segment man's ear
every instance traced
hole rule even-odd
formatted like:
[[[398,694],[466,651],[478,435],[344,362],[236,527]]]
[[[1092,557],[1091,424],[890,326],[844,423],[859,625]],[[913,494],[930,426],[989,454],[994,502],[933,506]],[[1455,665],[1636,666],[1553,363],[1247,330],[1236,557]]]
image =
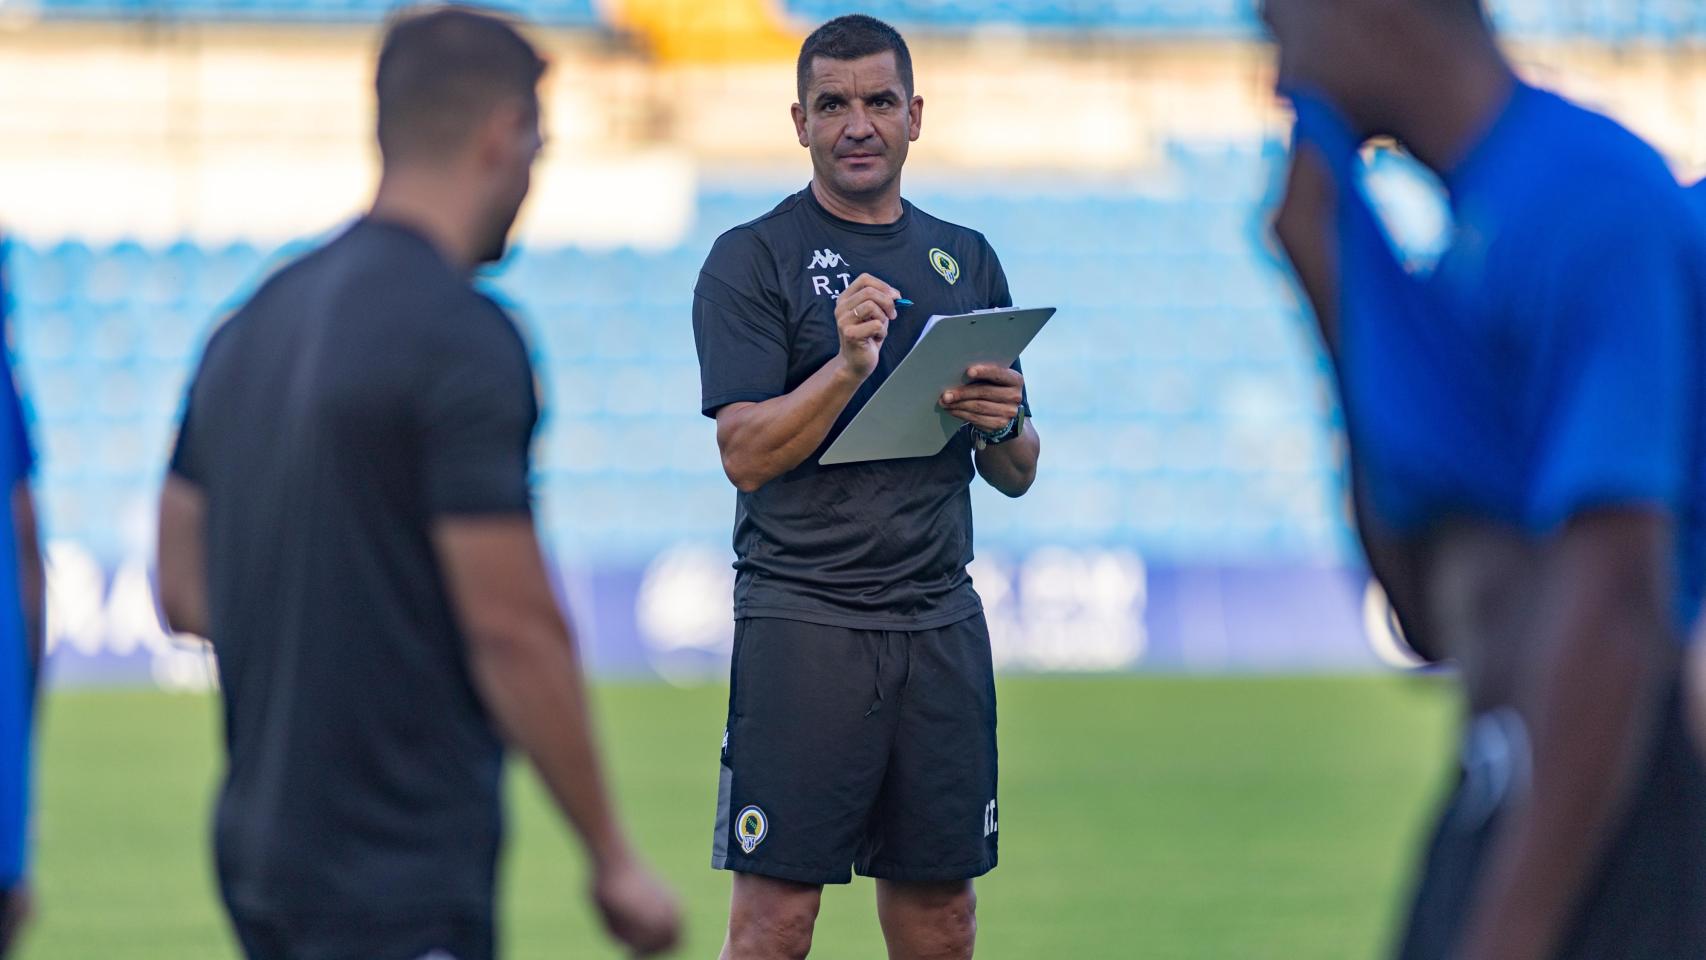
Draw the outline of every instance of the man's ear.
[[[924,111],[924,99],[920,96],[914,95],[909,106],[910,121],[909,126],[909,140],[915,142],[920,138]]]
[[[473,146],[476,157],[481,166],[489,168],[507,164],[516,142],[528,135],[528,128],[534,121],[528,106],[518,98],[507,98],[495,103],[475,132]]]
[[[798,141],[802,147],[809,147],[810,144],[806,129],[806,123],[807,115],[805,107],[797,103],[791,106],[791,114],[796,130]]]

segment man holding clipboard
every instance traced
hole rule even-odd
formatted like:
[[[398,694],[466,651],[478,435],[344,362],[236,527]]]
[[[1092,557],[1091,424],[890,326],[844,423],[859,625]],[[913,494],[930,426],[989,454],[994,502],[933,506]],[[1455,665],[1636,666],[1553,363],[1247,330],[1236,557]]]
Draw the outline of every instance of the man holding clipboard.
[[[923,120],[906,43],[892,28],[867,16],[847,16],[819,27],[801,48],[794,122],[815,169],[811,185],[759,219],[724,233],[712,250],[696,287],[694,330],[701,366],[703,412],[715,418],[724,469],[737,487],[735,637],[729,716],[724,738],[713,865],[736,873],[725,959],[806,956],[824,883],[848,883],[853,870],[876,879],[879,913],[891,957],[971,957],[975,938],[974,879],[996,865],[998,827],[994,688],[987,628],[966,568],[972,556],[971,482],[976,474],[1008,496],[1023,496],[1035,478],[1040,448],[1017,365],[977,364],[939,399],[942,408],[968,424],[935,456],[822,465],[821,454],[907,354],[930,317],[1012,305],[1001,264],[982,235],[924,214],[900,197],[900,171]]]

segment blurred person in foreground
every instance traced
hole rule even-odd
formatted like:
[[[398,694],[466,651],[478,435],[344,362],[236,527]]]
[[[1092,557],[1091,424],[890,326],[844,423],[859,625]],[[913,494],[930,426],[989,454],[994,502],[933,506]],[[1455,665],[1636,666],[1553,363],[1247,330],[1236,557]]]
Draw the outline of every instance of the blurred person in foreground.
[[[1476,0],[1265,0],[1264,16],[1279,44],[1279,85],[1297,108],[1296,143],[1276,231],[1315,310],[1338,376],[1347,425],[1359,529],[1372,567],[1417,649],[1459,663],[1467,708],[1461,777],[1432,837],[1398,955],[1409,960],[1526,960],[1706,957],[1706,772],[1688,735],[1682,658],[1703,590],[1706,439],[1701,237],[1674,177],[1654,151],[1615,123],[1517,79]],[[1390,136],[1445,180],[1456,221],[1452,244],[1429,277],[1405,272],[1358,185],[1361,146],[1375,136]]]
[[[0,765],[0,918],[0,957],[9,953],[30,917],[33,904],[28,869],[34,728],[44,647],[44,569],[37,535],[35,507],[29,481],[35,461],[22,410],[22,405],[5,345],[0,343],[0,361],[5,364],[0,383],[0,478],[9,490],[9,509],[0,512]],[[0,329],[9,305],[5,271],[7,240],[0,235]]]
[[[526,753],[592,859],[592,894],[611,934],[642,956],[669,948],[678,935],[675,902],[634,857],[605,790],[573,635],[553,596],[530,511],[529,454],[538,412],[528,354],[509,317],[469,285],[471,271],[502,256],[541,144],[537,85],[546,64],[506,20],[454,6],[401,16],[387,31],[377,70],[378,134],[384,169],[372,212],[326,245],[279,271],[211,337],[191,386],[161,505],[159,563],[162,608],[172,629],[211,638],[224,692],[228,764],[215,824],[219,884],[241,946],[250,958],[485,960],[494,956],[494,876],[500,843],[504,739]]]
[[[1023,496],[1035,479],[1040,447],[1018,367],[976,366],[939,403],[966,424],[937,456],[820,467],[818,457],[905,357],[930,316],[1012,305],[1002,266],[982,234],[933,218],[901,197],[901,171],[924,116],[906,43],[889,25],[857,14],[832,20],[807,37],[798,60],[794,127],[813,164],[812,182],[764,216],[720,236],[702,269],[693,314],[705,416],[714,417],[724,470],[737,488],[735,635],[712,864],[735,873],[725,959],[806,957],[825,884],[850,882],[853,871],[875,878],[878,912],[891,958],[970,958],[976,937],[974,879],[996,867],[998,822],[995,690],[987,625],[966,568],[972,557],[971,482],[977,475],[1009,497]]]

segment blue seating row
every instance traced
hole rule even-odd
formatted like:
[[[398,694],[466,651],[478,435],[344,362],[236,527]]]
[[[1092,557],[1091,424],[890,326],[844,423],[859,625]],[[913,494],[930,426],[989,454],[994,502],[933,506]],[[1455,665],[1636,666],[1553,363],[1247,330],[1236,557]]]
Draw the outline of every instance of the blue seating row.
[[[959,30],[994,24],[1014,24],[1040,30],[1088,31],[1119,30],[1164,35],[1257,36],[1260,32],[1255,13],[1255,0],[867,0],[853,5],[842,0],[785,0],[784,9],[799,22],[814,22],[847,12],[866,12],[904,25]],[[1706,11],[1697,0],[1490,0],[1495,19],[1508,31],[1530,37],[1579,37],[1614,42],[1628,41],[1677,42],[1706,37]],[[401,4],[398,0],[35,0],[35,6],[47,15],[61,18],[373,22]],[[543,24],[592,28],[601,22],[594,0],[506,0],[498,5]]]

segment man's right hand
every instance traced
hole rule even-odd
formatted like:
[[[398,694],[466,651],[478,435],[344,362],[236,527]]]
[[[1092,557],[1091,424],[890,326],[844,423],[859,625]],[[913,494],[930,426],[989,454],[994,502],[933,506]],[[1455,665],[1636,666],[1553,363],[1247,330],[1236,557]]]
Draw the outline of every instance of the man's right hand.
[[[635,957],[649,957],[673,950],[679,940],[681,921],[677,897],[636,860],[625,858],[598,871],[594,883],[593,896],[608,933],[631,950]]]
[[[863,380],[874,370],[890,323],[897,315],[895,300],[902,298],[900,292],[869,274],[862,274],[838,298],[835,315],[840,337],[840,355],[849,370]]]

